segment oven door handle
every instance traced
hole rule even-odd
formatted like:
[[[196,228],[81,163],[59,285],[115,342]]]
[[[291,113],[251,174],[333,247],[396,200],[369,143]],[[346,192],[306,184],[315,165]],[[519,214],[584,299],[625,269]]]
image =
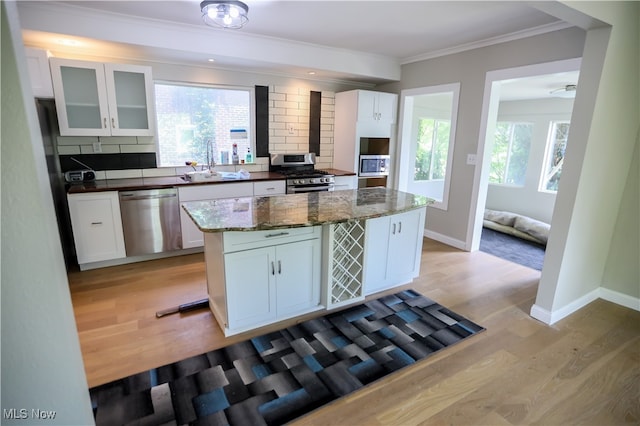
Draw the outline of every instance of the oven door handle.
[[[326,191],[330,191],[333,189],[333,185],[321,185],[319,186],[309,186],[295,187],[291,187],[287,188],[290,194],[291,193],[296,193],[313,192]]]

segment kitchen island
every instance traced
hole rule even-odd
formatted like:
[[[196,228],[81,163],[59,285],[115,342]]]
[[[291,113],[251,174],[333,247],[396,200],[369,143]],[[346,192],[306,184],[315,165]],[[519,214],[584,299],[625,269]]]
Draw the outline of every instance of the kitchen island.
[[[205,236],[205,260],[210,308],[227,336],[318,310],[335,308],[363,300],[366,295],[407,283],[418,276],[426,207],[432,200],[425,197],[384,188],[367,188],[355,190],[317,192],[266,197],[249,197],[207,201],[184,202],[181,206]]]

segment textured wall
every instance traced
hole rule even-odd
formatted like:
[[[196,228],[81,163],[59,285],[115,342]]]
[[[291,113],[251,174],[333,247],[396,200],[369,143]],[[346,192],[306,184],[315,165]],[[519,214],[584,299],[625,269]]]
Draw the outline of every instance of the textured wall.
[[[0,6],[2,13],[2,50],[1,73],[2,109],[1,184],[2,257],[1,262],[2,310],[2,367],[1,372],[3,425],[16,424],[39,424],[32,410],[43,410],[47,416],[54,415],[46,424],[74,425],[86,425],[94,423],[76,328],[61,247],[48,180],[43,144],[30,88],[23,76],[28,76],[14,2],[2,2]]]

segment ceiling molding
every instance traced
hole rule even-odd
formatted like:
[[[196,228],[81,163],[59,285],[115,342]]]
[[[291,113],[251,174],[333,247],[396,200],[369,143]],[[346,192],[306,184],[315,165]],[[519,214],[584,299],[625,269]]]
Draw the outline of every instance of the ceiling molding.
[[[457,46],[428,53],[405,58],[399,62],[403,65],[436,58],[494,45],[552,32],[561,30],[572,27],[573,25],[563,21],[556,22],[496,37],[493,37],[464,44]]]

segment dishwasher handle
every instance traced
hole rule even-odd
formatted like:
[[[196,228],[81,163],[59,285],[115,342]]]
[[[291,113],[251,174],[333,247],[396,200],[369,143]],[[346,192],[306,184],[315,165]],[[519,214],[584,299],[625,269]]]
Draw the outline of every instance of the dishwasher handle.
[[[173,198],[177,196],[175,193],[171,194],[144,195],[136,195],[132,193],[121,193],[120,196],[120,201],[124,201],[145,200],[160,199],[169,198]]]

